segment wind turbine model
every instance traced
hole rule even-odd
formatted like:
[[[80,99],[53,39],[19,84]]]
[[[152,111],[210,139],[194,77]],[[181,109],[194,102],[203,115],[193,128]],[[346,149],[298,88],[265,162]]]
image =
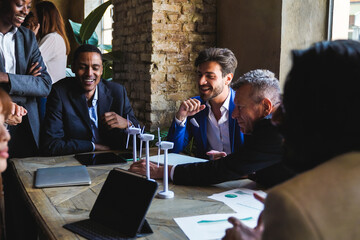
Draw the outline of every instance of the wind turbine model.
[[[143,129],[139,136],[140,140],[140,150],[139,159],[141,159],[142,147],[142,142],[145,141],[146,143],[146,173],[147,179],[151,179],[150,176],[150,172],[149,155],[149,141],[155,140],[154,139],[154,135],[150,134],[144,134],[144,127]]]
[[[128,149],[129,138],[131,134],[133,137],[133,161],[136,162],[136,135],[140,133],[142,129],[134,127],[133,125],[131,126],[129,126],[129,118],[127,114],[127,121],[128,125],[127,134],[128,132],[127,138],[126,149]]]
[[[172,198],[174,197],[174,193],[173,192],[168,190],[168,150],[173,148],[175,143],[166,141],[161,141],[160,133],[160,129],[158,127],[158,136],[159,140],[156,144],[158,147],[158,153],[160,156],[160,150],[164,150],[164,173],[163,180],[164,190],[158,193],[157,195],[158,197],[163,199]]]

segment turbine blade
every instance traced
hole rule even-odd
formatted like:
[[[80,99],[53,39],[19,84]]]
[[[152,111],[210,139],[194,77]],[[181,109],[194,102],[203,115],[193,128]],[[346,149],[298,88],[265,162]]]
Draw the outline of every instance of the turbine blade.
[[[160,155],[160,144],[159,142],[158,151],[158,156],[157,167],[159,167]]]

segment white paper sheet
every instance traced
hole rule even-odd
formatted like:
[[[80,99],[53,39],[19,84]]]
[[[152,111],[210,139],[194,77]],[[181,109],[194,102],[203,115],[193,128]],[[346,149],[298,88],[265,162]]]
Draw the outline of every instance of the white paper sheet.
[[[245,214],[232,213],[230,214],[214,214],[194,216],[190,217],[176,218],[174,219],[175,221],[190,240],[204,240],[221,239],[225,234],[225,230],[233,226],[226,220],[232,216],[236,217],[242,221],[246,225],[250,227],[255,227],[258,221],[252,217]]]
[[[256,191],[244,188],[239,188],[231,190],[222,193],[214,194],[208,197],[212,199],[223,202],[235,211],[235,212],[240,213],[244,212],[248,214],[249,215],[254,217],[254,213],[255,214],[259,215],[262,210],[263,210],[264,206],[263,204],[254,198],[253,193],[256,193],[255,192],[261,196],[266,197],[266,193],[262,191]]]
[[[171,153],[169,153],[168,156],[168,165],[173,165],[190,163],[201,162],[207,162],[208,160],[203,159],[189,156],[181,154]],[[157,163],[158,161],[158,155],[154,155],[156,156],[152,156],[148,159],[152,162]],[[159,159],[159,163],[162,164],[164,163],[164,156],[165,155],[161,154]]]

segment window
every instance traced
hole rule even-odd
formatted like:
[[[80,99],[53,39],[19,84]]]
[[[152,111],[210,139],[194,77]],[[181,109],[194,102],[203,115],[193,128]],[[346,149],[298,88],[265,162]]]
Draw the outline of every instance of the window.
[[[350,2],[349,21],[349,29],[348,38],[354,40],[360,41],[360,0],[351,0]]]
[[[112,29],[113,19],[113,5],[110,5],[107,9],[103,16],[103,17],[100,23],[97,27],[95,31],[97,34],[99,39],[99,44],[107,44],[111,45],[112,43],[112,35],[113,27]],[[85,18],[92,11],[97,7],[104,2],[109,1],[107,0],[86,0],[85,3],[84,10],[85,8]]]
[[[102,41],[101,43],[111,45],[112,43],[112,35],[113,27],[112,29],[113,19],[113,5],[109,6],[104,14],[102,21],[101,37]],[[105,0],[107,1],[109,0]]]
[[[348,39],[360,41],[360,0],[330,0],[329,3],[330,8],[329,15],[330,16],[329,21],[329,39],[333,40],[340,39]]]

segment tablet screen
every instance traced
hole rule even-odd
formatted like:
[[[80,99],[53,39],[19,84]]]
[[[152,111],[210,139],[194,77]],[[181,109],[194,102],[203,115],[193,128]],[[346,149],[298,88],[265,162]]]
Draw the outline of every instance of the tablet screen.
[[[128,162],[126,160],[133,157],[131,153],[123,153],[119,155],[111,152],[108,153],[98,153],[80,154],[76,154],[75,157],[82,165],[90,166],[94,165],[115,164],[120,163],[124,163]]]

